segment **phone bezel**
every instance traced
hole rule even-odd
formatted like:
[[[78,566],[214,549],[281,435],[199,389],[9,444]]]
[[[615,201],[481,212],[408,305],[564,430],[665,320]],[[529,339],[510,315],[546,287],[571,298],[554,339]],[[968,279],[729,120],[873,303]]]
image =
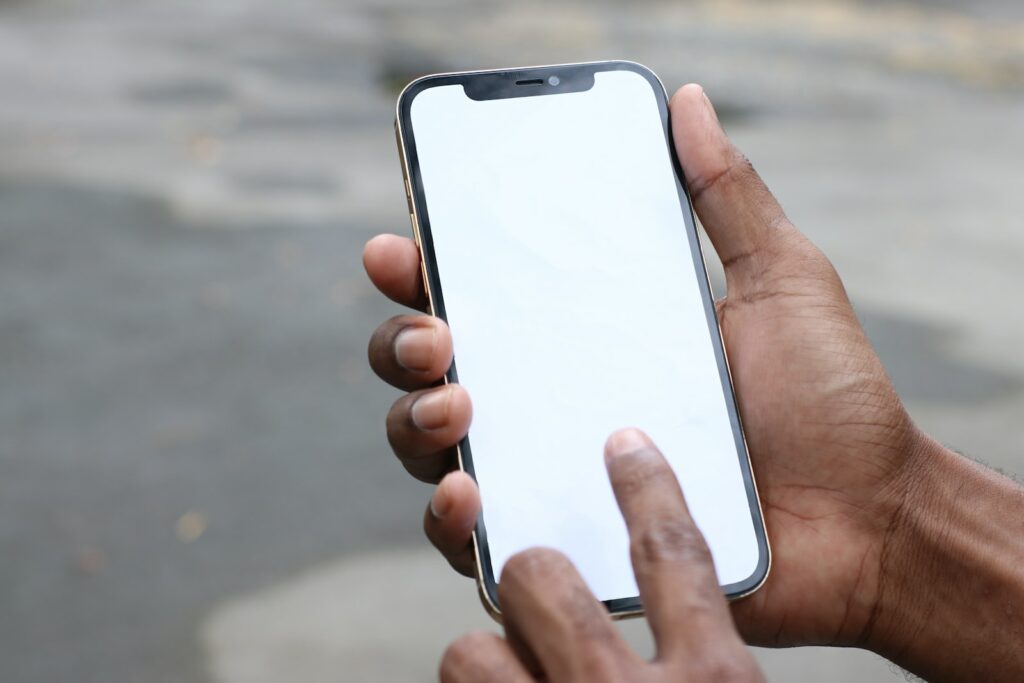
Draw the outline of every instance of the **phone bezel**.
[[[723,386],[728,388],[725,396],[758,545],[758,564],[749,578],[721,587],[727,598],[733,601],[753,593],[766,581],[771,565],[771,552],[756,484],[738,409],[727,356],[725,351],[687,185],[672,140],[667,93],[659,78],[648,68],[635,62],[615,60],[607,61],[439,74],[426,76],[413,81],[403,90],[398,99],[395,125],[413,233],[421,255],[421,267],[430,313],[446,320],[442,289],[434,252],[429,220],[410,114],[413,101],[418,94],[432,87],[462,84],[471,99],[495,99],[513,97],[552,96],[589,89],[594,83],[594,74],[600,71],[629,70],[647,79],[655,94],[674,168],[682,213]],[[483,604],[492,618],[502,619],[497,594],[498,581],[494,575],[487,544],[487,533],[481,511],[473,535],[477,584]],[[639,596],[602,601],[612,616],[618,618],[640,615],[643,609]],[[458,466],[476,480],[468,434],[457,446]],[[457,369],[454,361],[445,378],[445,383],[457,383]],[[516,81],[542,79],[541,85],[516,85]],[[558,86],[547,83],[549,76],[558,76]]]

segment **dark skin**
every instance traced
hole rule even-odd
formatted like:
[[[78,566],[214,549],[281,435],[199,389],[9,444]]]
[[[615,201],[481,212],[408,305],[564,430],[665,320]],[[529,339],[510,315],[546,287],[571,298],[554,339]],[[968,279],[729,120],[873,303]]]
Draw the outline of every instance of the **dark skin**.
[[[511,557],[502,571],[499,589],[507,640],[485,633],[466,635],[449,647],[442,660],[440,674],[442,683],[527,683],[543,674],[548,681],[579,683],[713,681],[764,682],[751,653],[745,648],[721,594],[708,547],[689,514],[678,484],[666,460],[644,434],[632,429],[615,433],[606,444],[605,457],[610,480],[630,534],[631,559],[658,650],[654,661],[645,661],[625,643],[603,606],[596,600],[570,562],[554,550],[536,549]]]
[[[914,426],[860,325],[837,274],[827,258],[794,227],[754,170],[726,137],[704,92],[694,84],[680,89],[670,101],[674,139],[698,215],[725,267],[729,296],[716,303],[773,550],[773,570],[767,583],[753,596],[730,605],[737,630],[748,643],[762,645],[829,644],[870,648],[918,674],[937,680],[1024,680],[1024,543],[1024,492],[1013,483],[942,448]],[[383,380],[410,392],[395,403],[387,418],[388,440],[408,471],[424,481],[440,482],[423,519],[427,536],[460,573],[473,573],[470,534],[480,506],[477,487],[467,475],[454,471],[454,445],[467,433],[471,419],[471,397],[459,385],[436,386],[452,361],[452,340],[444,322],[426,315],[404,315],[385,322],[370,342],[370,364]],[[411,240],[382,234],[368,243],[363,258],[369,278],[391,299],[421,311],[426,308],[417,248]],[[959,502],[966,491],[973,495],[969,507]]]

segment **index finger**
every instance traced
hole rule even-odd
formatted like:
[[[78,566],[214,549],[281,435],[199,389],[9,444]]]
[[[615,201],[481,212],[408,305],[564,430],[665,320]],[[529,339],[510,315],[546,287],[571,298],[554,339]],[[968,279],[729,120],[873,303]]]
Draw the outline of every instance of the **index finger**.
[[[389,234],[382,234],[371,239],[364,247],[363,258],[364,267],[370,279],[379,290],[389,298],[398,303],[425,312],[428,307],[428,300],[423,283],[419,250],[412,239]]]
[[[614,492],[629,531],[631,557],[640,594],[657,646],[659,659],[671,659],[681,652],[692,653],[701,651],[709,640],[721,640],[722,634],[735,633],[726,601],[719,586],[709,549],[688,511],[677,479],[663,456],[646,435],[633,428],[613,433],[605,447],[606,463]]]

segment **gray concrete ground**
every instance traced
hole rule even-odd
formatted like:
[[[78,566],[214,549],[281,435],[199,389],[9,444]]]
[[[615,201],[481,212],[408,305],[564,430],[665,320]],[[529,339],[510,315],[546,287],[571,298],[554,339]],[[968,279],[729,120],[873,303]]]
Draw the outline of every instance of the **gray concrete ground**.
[[[1024,322],[1015,293],[1024,290],[1024,9],[1010,0],[910,4],[832,0],[817,2],[470,3],[464,0],[337,2],[251,0],[196,3],[151,1],[136,3],[0,2],[0,681],[121,681],[238,683],[276,680],[429,681],[444,643],[465,629],[487,625],[471,584],[450,574],[419,537],[420,513],[430,490],[409,480],[388,453],[381,420],[396,393],[375,382],[364,364],[365,342],[375,323],[396,311],[365,284],[359,263],[360,245],[375,232],[408,232],[391,125],[396,88],[416,74],[436,70],[623,57],[646,62],[670,85],[703,81],[731,130],[801,227],[832,256],[872,337],[916,419],[942,441],[1014,473],[1024,473]],[[758,653],[772,681],[899,680],[901,675],[871,654],[818,649]],[[640,647],[648,647],[641,622],[624,627]]]

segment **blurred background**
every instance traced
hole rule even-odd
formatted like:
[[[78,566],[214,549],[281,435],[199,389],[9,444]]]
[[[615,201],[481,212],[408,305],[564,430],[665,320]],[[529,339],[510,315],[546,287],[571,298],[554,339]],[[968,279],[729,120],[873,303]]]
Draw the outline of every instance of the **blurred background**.
[[[420,535],[421,514],[431,489],[410,479],[388,451],[382,417],[398,393],[373,380],[364,358],[371,328],[399,310],[374,292],[361,272],[360,247],[376,232],[410,234],[392,126],[396,93],[410,78],[433,71],[617,58],[644,62],[672,89],[688,81],[703,82],[726,124],[800,227],[831,256],[898,388],[921,425],[946,444],[1012,473],[1024,473],[1024,266],[1024,5],[1018,1],[739,0],[609,3],[461,0],[0,2],[0,679],[6,683],[131,681],[200,683],[432,681],[443,646],[466,629],[490,626],[470,582],[454,575]],[[903,674],[867,652],[807,649],[757,653],[772,681],[902,681]],[[623,626],[639,647],[649,648],[642,621]]]

